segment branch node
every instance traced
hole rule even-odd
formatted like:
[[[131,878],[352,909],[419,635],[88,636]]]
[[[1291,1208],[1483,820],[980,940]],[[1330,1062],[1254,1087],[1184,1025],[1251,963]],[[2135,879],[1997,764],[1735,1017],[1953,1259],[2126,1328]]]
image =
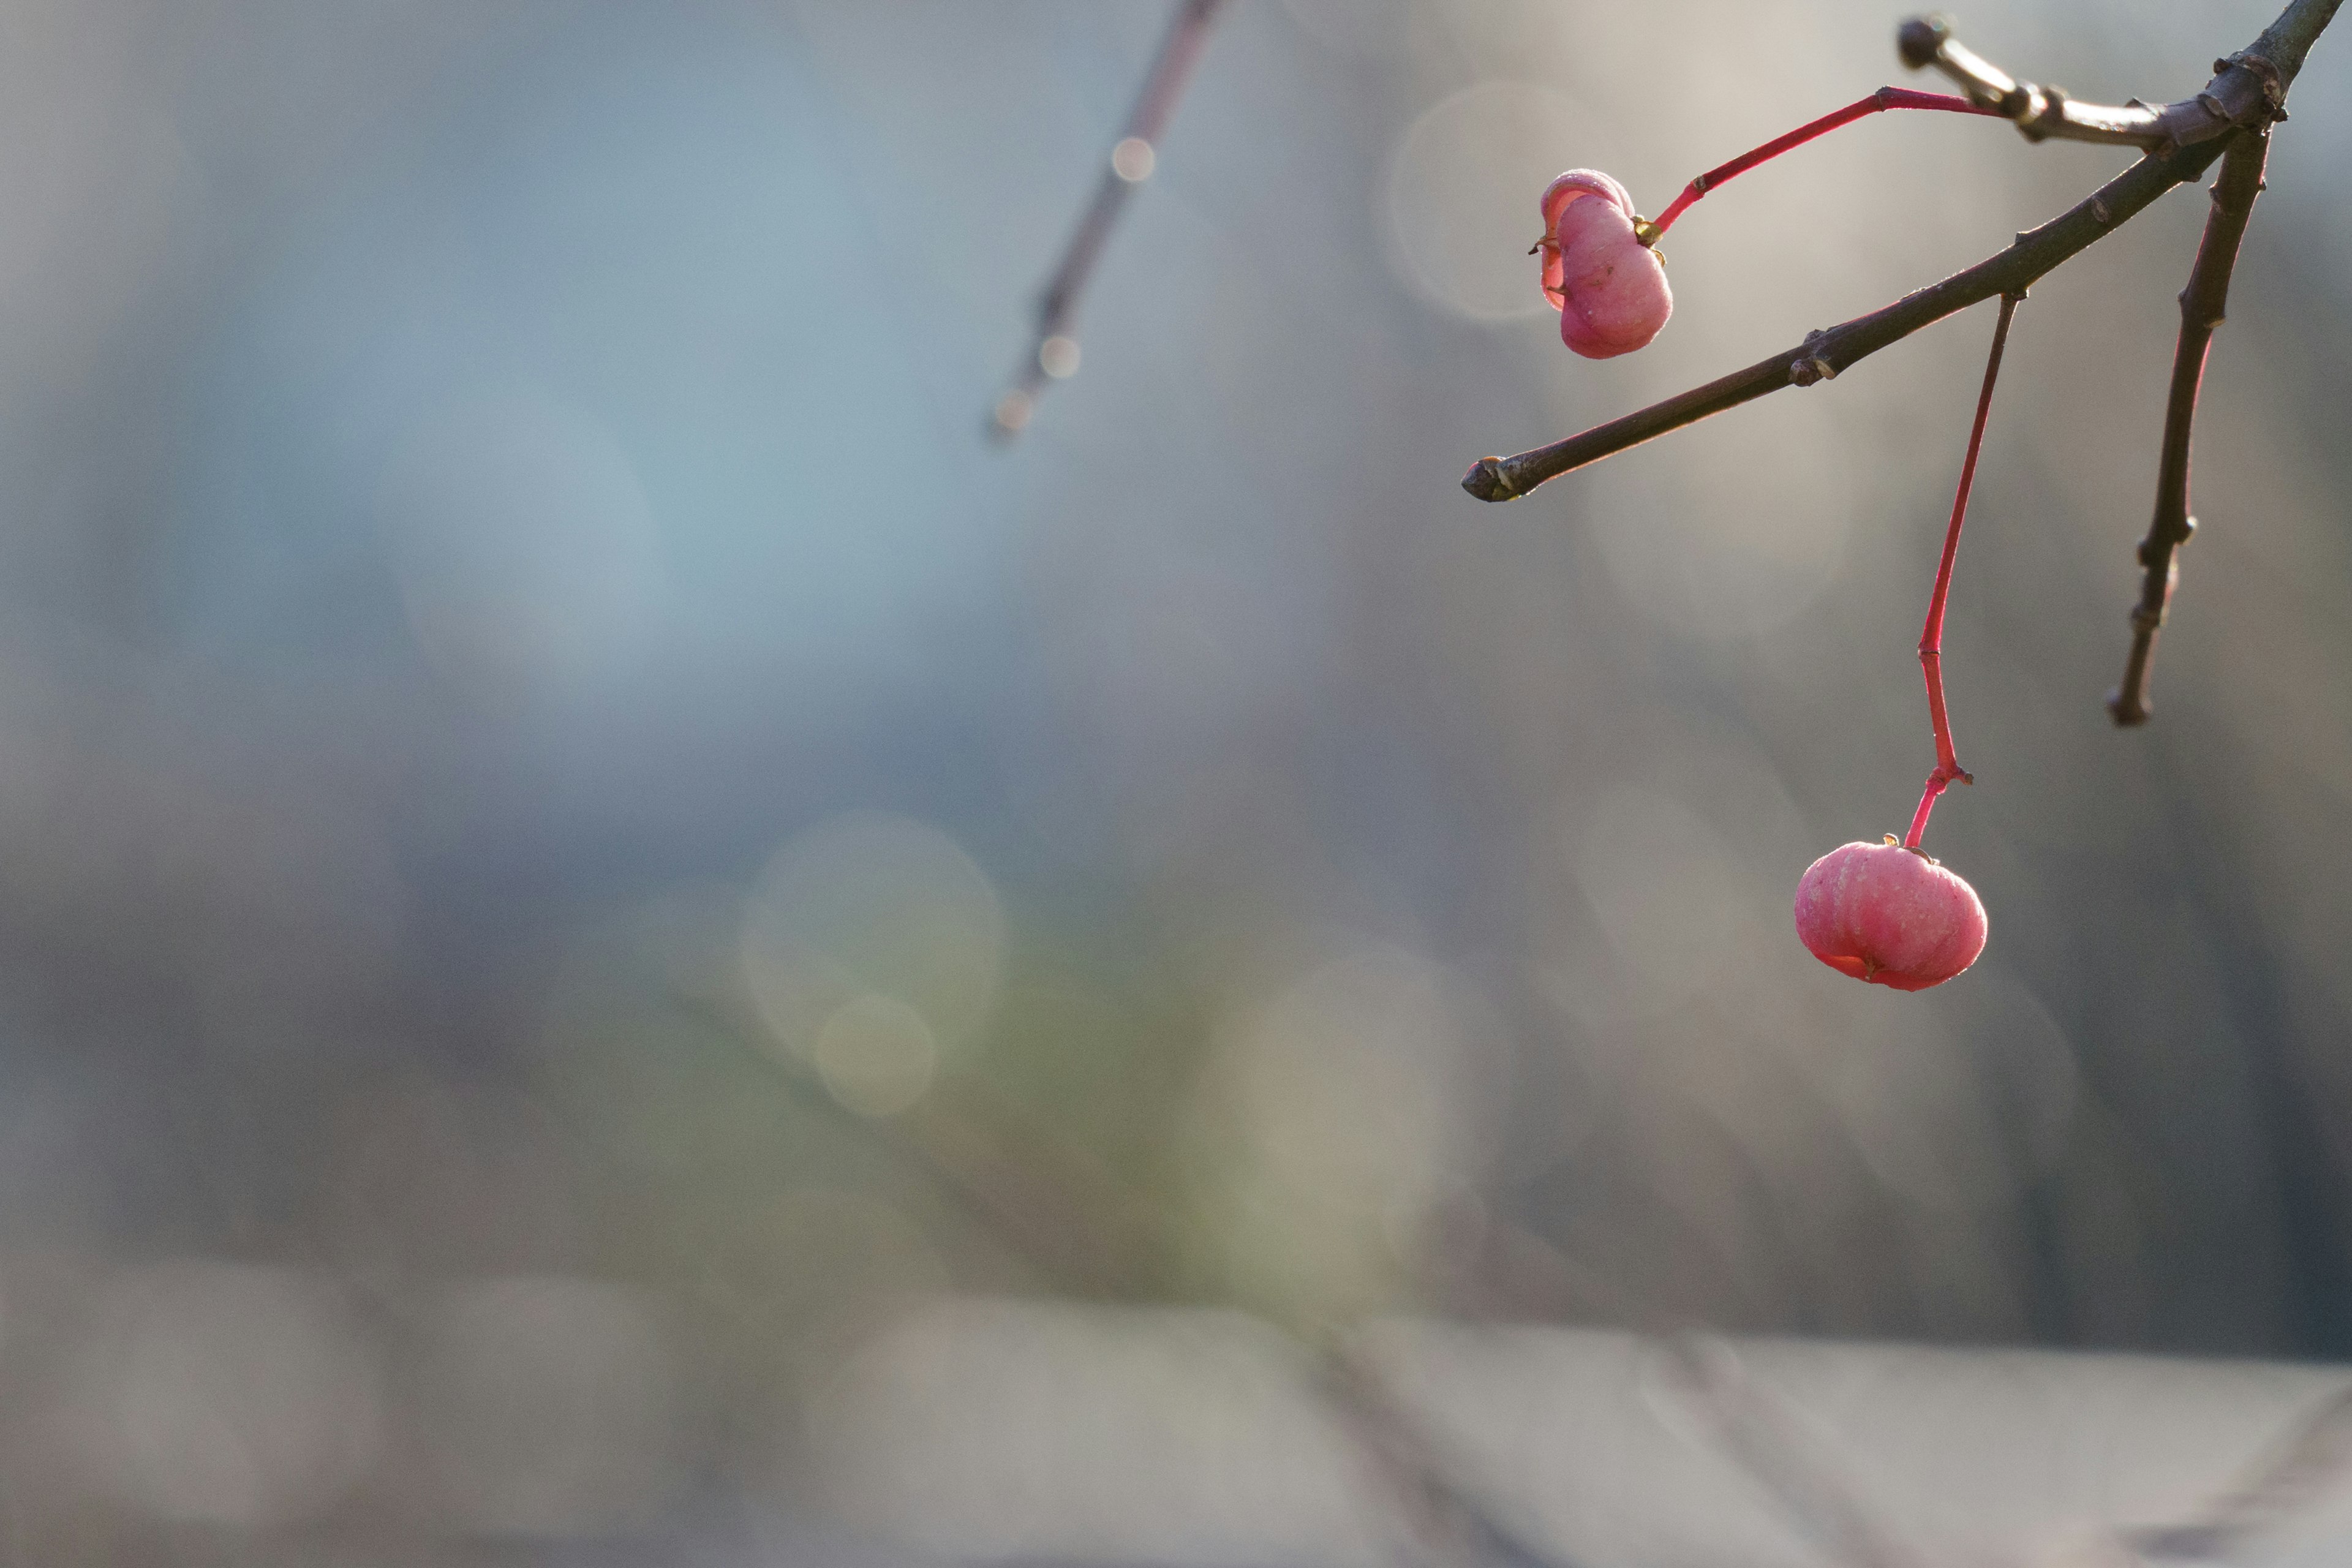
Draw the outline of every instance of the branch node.
[[[2034,91],[2026,91],[2028,113],[2018,121],[2018,128],[2029,142],[2038,142],[2063,132],[2066,121],[2067,96],[2063,89],[2053,85],[2046,85]]]
[[[2284,107],[2286,84],[2277,66],[2265,57],[2246,49],[2216,62],[2215,72],[2217,76],[2231,67],[2244,69],[2254,75],[2261,84],[2265,107],[2271,119],[2284,121],[2287,116]]]
[[[1789,374],[1790,384],[1800,387],[1808,387],[1820,382],[1833,379],[1838,371],[1827,359],[1817,354],[1797,358],[1790,366]]]

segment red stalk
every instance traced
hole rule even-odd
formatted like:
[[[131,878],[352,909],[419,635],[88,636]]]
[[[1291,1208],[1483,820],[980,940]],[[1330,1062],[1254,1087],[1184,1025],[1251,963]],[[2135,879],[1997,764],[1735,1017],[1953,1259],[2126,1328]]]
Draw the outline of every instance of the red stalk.
[[[1754,167],[1857,119],[1890,109],[1929,110],[2001,117],[1997,110],[1979,107],[1964,98],[1886,87],[1857,102],[1816,120],[1695,178],[1650,226],[1644,243],[1655,243],[1686,208],[1713,188]]]
[[[2004,292],[1939,563],[1918,648],[1938,763],[1927,778],[1904,846],[1917,850],[1936,800],[1951,782],[1973,783],[1972,776],[1959,766],[1950,731],[1940,669],[1941,639],[1950,581],[1991,400],[2010,326],[2020,295]]]

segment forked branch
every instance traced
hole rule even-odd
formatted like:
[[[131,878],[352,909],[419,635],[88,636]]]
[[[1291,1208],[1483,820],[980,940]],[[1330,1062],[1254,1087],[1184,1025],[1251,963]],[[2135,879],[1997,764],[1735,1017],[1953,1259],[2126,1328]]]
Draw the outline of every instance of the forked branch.
[[[2132,217],[2174,186],[2200,175],[2221,153],[2210,142],[2147,157],[2062,216],[2017,237],[2014,244],[1994,256],[1874,311],[1808,336],[1802,343],[1713,382],[1556,443],[1507,458],[1484,458],[1465,476],[1464,488],[1481,500],[1500,501],[1522,496],[1547,480],[1789,385],[1806,386],[1833,377],[1867,356],[1957,311],[2000,294],[2018,293]]]
[[[1999,294],[2018,293],[2132,217],[2175,185],[2200,177],[2221,153],[2222,137],[2242,127],[2260,128],[2283,116],[2285,92],[2341,0],[2294,0],[2251,47],[2223,62],[2203,92],[2150,114],[2164,133],[2142,160],[2063,215],[2019,237],[2011,247],[1868,315],[1810,335],[1801,344],[1729,375],[1549,446],[1509,457],[1483,458],[1465,476],[1464,488],[1483,501],[1512,500],[1557,476],[1789,385],[1810,385],[1957,310]],[[2044,134],[2071,135],[2083,116],[2051,115],[2047,89],[2035,109],[2032,91],[1969,54],[1967,64],[1987,89],[2010,82],[1992,107],[2014,101],[2019,93]],[[1906,56],[1924,65],[1957,60],[1948,30],[1920,23],[1906,25]],[[1918,27],[1929,28],[1925,52],[1917,47]]]

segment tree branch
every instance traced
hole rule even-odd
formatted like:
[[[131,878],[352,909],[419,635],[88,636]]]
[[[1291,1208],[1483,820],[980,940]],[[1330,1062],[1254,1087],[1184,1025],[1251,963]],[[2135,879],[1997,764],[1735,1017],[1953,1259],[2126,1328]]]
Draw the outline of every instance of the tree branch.
[[[2197,525],[2189,511],[2192,428],[2205,364],[2214,331],[2222,322],[2233,268],[2256,196],[2262,188],[2268,138],[2266,129],[2244,131],[2228,143],[2221,175],[2210,191],[2212,205],[2189,282],[2179,296],[2181,320],[2162,439],[2158,495],[2148,533],[2137,552],[2145,572],[2141,594],[2130,617],[2134,634],[2125,675],[2107,704],[2117,726],[2144,724],[2151,713],[2147,692],[2153,652],[2178,579],[2177,548],[2187,542]]]
[[[1561,441],[1508,458],[1483,458],[1464,479],[1464,488],[1483,501],[1512,500],[1557,476],[1781,388],[1827,379],[1869,354],[1953,312],[1998,294],[2020,292],[2131,217],[2175,185],[2200,177],[2220,153],[2221,135],[2235,127],[2284,118],[2284,97],[2315,39],[2332,18],[2341,0],[2294,0],[2251,48],[2222,62],[2203,93],[2157,112],[2170,140],[2065,214],[2023,235],[2001,253],[1866,316],[1809,335],[1803,344],[1717,380]]]
[[[2310,47],[2328,25],[2338,6],[2339,0],[2294,0],[2244,53],[2267,61],[2278,72],[2282,106],[2285,89],[2299,73]]]
[[[2020,81],[1957,42],[1944,18],[1931,16],[1906,21],[1898,31],[1898,51],[1906,65],[1916,70],[1932,66],[1962,87],[1972,102],[2011,119],[2029,141],[2061,139],[2155,149],[2183,146],[2216,138],[2276,110],[2284,92],[2277,71],[2259,48],[2213,64],[2216,75],[2199,94],[2155,109],[2136,100],[2121,107],[2078,102],[2060,88]]]
[[[1558,476],[1787,386],[1805,386],[1829,379],[1874,353],[1945,317],[2001,293],[2023,293],[2035,281],[2141,211],[2173,186],[2200,175],[2221,152],[2210,142],[2146,157],[2069,211],[2017,238],[2010,248],[1867,315],[1809,334],[1802,343],[1725,377],[1546,447],[1507,458],[1484,458],[1465,476],[1464,488],[1483,501],[1513,500]]]

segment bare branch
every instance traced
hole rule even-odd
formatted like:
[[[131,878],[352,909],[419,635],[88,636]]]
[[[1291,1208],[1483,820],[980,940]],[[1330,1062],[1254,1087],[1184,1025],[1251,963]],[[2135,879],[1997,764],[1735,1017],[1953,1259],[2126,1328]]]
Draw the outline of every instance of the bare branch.
[[[2278,74],[2282,104],[2285,89],[2299,73],[2310,47],[2330,22],[2341,0],[2294,0],[2244,54],[2265,60]]]
[[[1427,1562],[1478,1568],[1576,1568],[1504,1518],[1499,1511],[1451,1479],[1456,1463],[1442,1453],[1429,1426],[1388,1386],[1370,1360],[1344,1342],[1327,1351],[1317,1370],[1318,1387],[1333,1413],[1349,1424],[1360,1449],[1402,1510]]]
[[[2133,639],[2123,680],[2107,703],[2117,726],[2144,724],[2151,713],[2147,692],[2153,652],[2178,579],[2177,548],[2187,542],[2197,525],[2189,510],[2192,428],[2204,368],[2214,330],[2222,322],[2233,268],[2262,180],[2268,142],[2266,129],[2242,132],[2229,142],[2221,175],[2211,189],[2212,205],[2189,283],[2180,295],[2181,320],[2161,447],[2158,496],[2148,533],[2137,552],[2145,573],[2141,595],[2132,613]]]
[[[1945,316],[1999,293],[2021,293],[2036,279],[2088,247],[2177,184],[2198,178],[2218,155],[2224,132],[2284,118],[2284,93],[2341,0],[2292,0],[2252,48],[2221,62],[2204,92],[2155,112],[2168,138],[2155,151],[2064,215],[2021,236],[2010,249],[1873,313],[1811,335],[1797,348],[1678,395],[1549,446],[1507,458],[1484,458],[1465,476],[1464,488],[1483,501],[1515,500],[1549,479],[1788,385],[1810,385]],[[1898,39],[1907,61],[1934,63],[1949,35],[1938,23],[1907,23]]]
[[[2066,213],[2018,237],[2010,248],[1867,315],[1809,335],[1802,343],[1725,377],[1549,446],[1507,458],[1485,458],[1465,475],[1463,488],[1482,500],[1514,500],[1552,478],[1790,385],[1804,386],[1832,378],[1860,360],[1953,313],[1999,294],[2022,294],[2033,282],[2131,218],[2175,185],[2198,177],[2220,154],[2220,146],[2208,142],[2147,156]]]
[[[2011,119],[2030,141],[2057,138],[2155,149],[2172,140],[2159,118],[2159,111],[2136,100],[2121,108],[2078,102],[2059,89],[2019,81],[1957,42],[1943,17],[1932,16],[1907,20],[1898,32],[1898,48],[1905,64],[1914,69],[1933,66],[1961,87],[1973,103]]]
[[[2011,119],[2031,142],[2053,138],[2160,149],[2217,139],[2237,129],[2284,118],[2284,96],[2311,43],[2331,16],[2340,0],[2296,0],[2250,49],[2214,62],[2215,75],[2200,93],[2154,109],[2136,99],[2121,108],[2071,100],[2062,89],[2018,80],[1956,41],[1944,17],[1912,18],[1898,30],[1898,53],[1914,70],[1932,66],[1961,86],[1973,102]]]
[[[1077,346],[1072,331],[1083,293],[1129,196],[1154,170],[1157,145],[1207,42],[1208,33],[1226,0],[1180,0],[1172,20],[1119,139],[1113,146],[1093,196],[1040,299],[1031,353],[992,410],[992,432],[1007,440],[1024,429],[1046,381],[1066,378],[1076,368]]]

